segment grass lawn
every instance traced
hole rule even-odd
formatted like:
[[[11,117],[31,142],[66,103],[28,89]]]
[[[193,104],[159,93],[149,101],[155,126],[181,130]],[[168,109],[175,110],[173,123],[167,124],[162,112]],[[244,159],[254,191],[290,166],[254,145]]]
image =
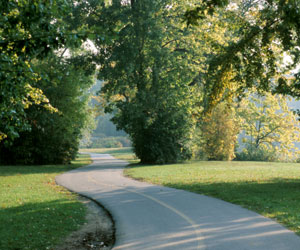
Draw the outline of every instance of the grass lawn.
[[[55,184],[55,176],[64,172],[91,163],[89,156],[80,155],[79,158],[70,165],[25,166],[0,166],[0,249],[11,250],[19,250],[32,249],[36,250],[51,249],[71,232],[75,230],[85,222],[85,216],[86,212],[83,204],[77,201],[77,197],[64,189]]]
[[[126,147],[122,148],[102,148],[84,149],[79,150],[82,152],[98,153],[105,154],[111,154],[112,156],[121,160],[124,160],[130,163],[138,163],[139,161],[134,154],[131,147]]]
[[[218,198],[233,203],[237,204],[259,213],[265,216],[276,220],[300,235],[300,164],[284,163],[250,162],[216,162],[194,161],[183,164],[159,165],[132,165],[126,170],[125,174],[133,178],[157,184],[185,190]]]

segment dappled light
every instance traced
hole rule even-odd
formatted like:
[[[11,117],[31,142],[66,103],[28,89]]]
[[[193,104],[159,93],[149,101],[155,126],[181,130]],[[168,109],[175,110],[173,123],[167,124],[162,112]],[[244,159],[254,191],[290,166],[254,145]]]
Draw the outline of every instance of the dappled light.
[[[71,212],[71,210],[75,208],[73,202],[65,199],[39,203],[38,202],[30,203],[13,207],[1,207],[0,212],[0,217],[2,226],[0,226],[0,248],[9,250],[10,249],[47,249],[44,247],[53,247],[53,243],[58,243],[60,239],[67,236],[71,231],[76,230],[83,220],[81,213]],[[60,230],[63,226],[64,230]],[[37,238],[39,240],[32,240]]]
[[[91,159],[86,156],[82,156],[79,162],[75,161],[73,165],[20,166],[0,166],[0,243],[0,249],[6,250],[25,249],[51,249],[70,233],[83,224],[85,216],[85,206],[78,201],[76,195],[69,192],[65,189],[56,185],[55,180],[55,176],[69,170],[82,166],[83,163],[87,164]]]
[[[131,169],[127,169],[127,174],[132,177],[157,184],[168,186],[173,188],[186,190],[219,198],[229,202],[237,204],[278,221],[300,234],[300,220],[298,212],[300,191],[300,164],[284,163],[244,162],[208,162],[200,161],[187,164],[182,164],[159,166],[131,166]]]
[[[273,244],[284,250],[287,244],[300,244],[300,240],[290,231],[271,220],[245,209],[217,199],[180,190],[185,189],[190,191],[188,184],[180,185],[172,184],[176,189],[159,186],[154,186],[150,184],[126,178],[121,174],[127,163],[116,159],[113,164],[113,158],[106,154],[101,154],[90,153],[94,160],[92,165],[70,172],[58,177],[57,181],[74,191],[99,201],[111,212],[116,226],[116,242],[115,249],[124,249],[129,248],[134,250],[147,249],[188,249],[192,250],[199,249],[241,249],[245,246],[249,249],[270,249],[268,244]],[[169,168],[176,172],[176,165],[161,165],[157,166],[135,166],[126,170],[127,174],[131,171],[150,169],[155,170]],[[171,186],[171,173],[168,169],[169,178],[162,184]],[[228,182],[220,184],[223,191],[233,183]],[[190,164],[183,165],[188,172],[187,166],[193,166]],[[230,192],[236,191],[231,188]]]
[[[109,210],[114,220],[117,240],[115,249],[138,250],[166,249],[193,250],[199,249],[228,250],[283,250],[300,248],[300,81],[300,0],[86,0],[82,1],[62,0],[49,1],[33,0],[0,0],[0,250],[50,250],[63,237],[83,222],[84,209],[76,200],[76,193],[89,197]]]

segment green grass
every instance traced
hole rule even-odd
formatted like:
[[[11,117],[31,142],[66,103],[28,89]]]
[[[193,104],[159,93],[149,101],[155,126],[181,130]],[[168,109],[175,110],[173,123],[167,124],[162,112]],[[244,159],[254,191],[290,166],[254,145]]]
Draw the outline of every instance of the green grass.
[[[300,236],[300,164],[284,163],[248,162],[213,162],[196,161],[183,164],[161,165],[134,165],[127,169],[125,174],[133,178],[150,182],[156,184],[182,189],[197,193],[215,197],[233,203],[240,205],[277,221],[294,231]]]
[[[98,153],[105,154],[110,154],[114,157],[121,160],[124,160],[132,164],[132,163],[136,163],[139,162],[139,161],[134,154],[131,147],[126,147],[122,148],[102,148],[84,149],[79,150],[82,152]]]
[[[91,163],[89,156],[82,155],[70,165],[24,166],[0,166],[0,249],[11,250],[19,250],[32,249],[36,250],[51,249],[70,233],[75,230],[85,222],[85,215],[86,213],[84,205],[77,200],[77,196],[56,185],[55,182],[55,176],[64,172]]]

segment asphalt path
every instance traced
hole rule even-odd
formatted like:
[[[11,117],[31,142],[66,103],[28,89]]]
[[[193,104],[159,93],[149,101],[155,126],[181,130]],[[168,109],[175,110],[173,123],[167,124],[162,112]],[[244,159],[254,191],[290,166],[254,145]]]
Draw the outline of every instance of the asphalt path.
[[[273,221],[241,207],[213,198],[185,191],[143,183],[123,176],[123,169],[128,163],[114,158],[107,154],[91,154],[93,164],[62,174],[56,178],[57,183],[73,191],[98,201],[111,213],[116,227],[116,243],[113,249],[118,250],[191,250],[203,249],[210,250],[300,250],[300,237]]]

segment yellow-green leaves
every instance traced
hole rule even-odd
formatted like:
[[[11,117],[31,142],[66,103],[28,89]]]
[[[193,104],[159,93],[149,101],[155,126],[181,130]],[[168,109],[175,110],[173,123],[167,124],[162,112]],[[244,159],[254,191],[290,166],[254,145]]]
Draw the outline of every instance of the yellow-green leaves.
[[[43,93],[36,86],[37,81],[41,80],[41,75],[36,74],[32,69],[32,64],[33,60],[43,58],[51,51],[58,48],[67,42],[69,36],[65,35],[65,30],[66,23],[59,22],[60,18],[65,15],[72,2],[68,0],[43,1],[39,0],[24,0],[20,1],[17,0],[1,1],[0,6],[1,11],[0,22],[0,101],[0,135],[0,144],[5,137],[8,143],[17,137],[19,132],[30,129],[30,127],[26,118],[25,110],[33,104],[43,105],[50,110],[55,111]]]
[[[262,97],[256,96],[252,93],[248,98],[243,100],[240,104],[239,113],[242,120],[242,129],[245,133],[244,138],[244,142],[249,154],[253,151],[261,149],[265,151],[273,152],[276,159],[282,161],[294,161],[298,159],[300,155],[300,151],[294,144],[300,140],[300,122],[298,121],[298,117],[294,112],[290,110],[287,104],[288,98],[280,95],[273,96],[272,94],[267,93]]]

